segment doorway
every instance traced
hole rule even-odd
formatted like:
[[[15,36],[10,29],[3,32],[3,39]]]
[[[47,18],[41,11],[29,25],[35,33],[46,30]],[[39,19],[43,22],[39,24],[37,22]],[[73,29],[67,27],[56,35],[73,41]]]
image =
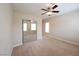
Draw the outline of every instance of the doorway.
[[[22,20],[22,38],[23,36],[22,42],[25,43],[35,41],[37,40],[37,22],[36,21],[28,20]]]

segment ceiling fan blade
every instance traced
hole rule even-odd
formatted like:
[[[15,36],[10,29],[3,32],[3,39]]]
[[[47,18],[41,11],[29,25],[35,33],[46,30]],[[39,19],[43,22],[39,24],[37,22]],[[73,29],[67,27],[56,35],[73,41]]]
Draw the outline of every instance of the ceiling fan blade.
[[[55,13],[59,13],[59,11],[51,11]]]
[[[54,9],[58,7],[58,5],[55,5],[51,8]]]
[[[43,13],[40,15],[43,15],[47,13],[47,12]]]
[[[46,11],[48,10],[45,9],[40,9]]]

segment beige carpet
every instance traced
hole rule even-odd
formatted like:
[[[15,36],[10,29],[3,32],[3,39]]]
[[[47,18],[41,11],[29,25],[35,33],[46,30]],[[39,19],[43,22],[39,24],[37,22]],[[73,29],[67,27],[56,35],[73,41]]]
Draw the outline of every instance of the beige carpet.
[[[75,56],[79,56],[79,47],[74,45],[69,44],[61,41],[59,41],[55,39],[42,39],[44,40],[39,40],[27,43],[23,44],[25,45],[19,46],[14,48],[12,54],[14,56],[73,56],[71,55]]]
[[[38,40],[37,39],[37,34],[35,33],[30,33],[25,35],[24,36],[23,43],[27,43],[30,42]]]

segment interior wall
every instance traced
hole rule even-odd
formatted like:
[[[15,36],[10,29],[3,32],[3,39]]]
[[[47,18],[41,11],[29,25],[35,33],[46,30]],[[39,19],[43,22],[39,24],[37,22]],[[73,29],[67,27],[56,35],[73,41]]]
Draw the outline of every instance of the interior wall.
[[[12,15],[13,17],[12,13],[12,9],[10,4],[0,4],[0,55],[11,55],[12,49],[12,38],[11,34],[12,35],[11,29],[12,23],[11,25],[12,21]]]
[[[20,45],[22,45],[22,19],[25,19],[21,17],[23,17],[20,13],[16,12],[14,12],[13,23],[13,34],[14,44],[13,42],[14,47]]]
[[[42,40],[42,19],[37,19],[37,40]]]
[[[50,26],[50,33],[48,34],[52,34],[50,35],[54,36],[61,38],[64,38],[62,39],[67,40],[75,42],[79,44],[79,11],[77,11],[79,10],[75,11],[65,14],[52,18],[46,20],[49,20]],[[46,21],[45,20],[45,22],[46,22]]]
[[[47,21],[43,20],[42,21],[42,34],[44,37],[45,29],[45,22]]]

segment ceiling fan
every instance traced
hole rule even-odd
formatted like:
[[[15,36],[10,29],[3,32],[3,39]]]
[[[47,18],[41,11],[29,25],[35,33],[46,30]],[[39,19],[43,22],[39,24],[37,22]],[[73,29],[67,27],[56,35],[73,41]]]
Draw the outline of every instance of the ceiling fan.
[[[55,10],[58,6],[58,5],[51,3],[50,4],[52,5],[45,9],[42,8],[41,10],[46,11],[40,15],[48,14],[48,16],[51,16],[52,13],[58,13],[60,12]]]

